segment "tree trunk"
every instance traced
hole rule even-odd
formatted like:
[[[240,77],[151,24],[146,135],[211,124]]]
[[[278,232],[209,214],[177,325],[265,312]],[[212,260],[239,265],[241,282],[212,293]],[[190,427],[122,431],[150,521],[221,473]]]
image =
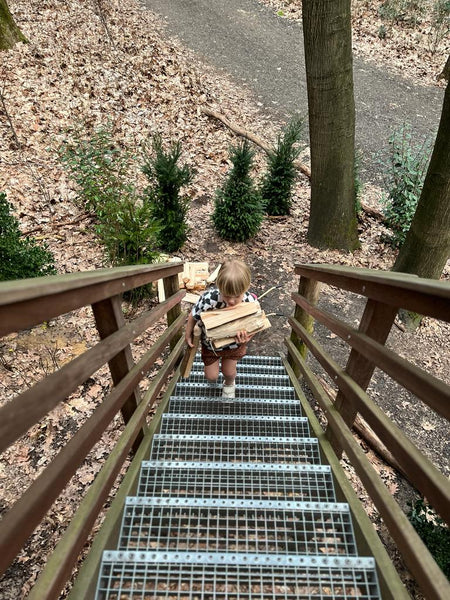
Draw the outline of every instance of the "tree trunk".
[[[447,84],[439,127],[433,151],[421,194],[414,217],[404,243],[401,248],[394,266],[394,271],[412,273],[424,278],[439,279],[450,253],[450,55],[442,75],[447,79]]]
[[[353,89],[353,68],[351,38],[351,0],[303,0],[303,23],[309,114],[311,160],[311,202],[308,241],[311,245],[321,248],[337,248],[351,251],[359,247],[354,188],[355,130],[355,109]]]
[[[6,0],[0,0],[0,50],[4,50],[13,47],[16,42],[21,41],[26,42],[27,40],[15,23],[13,18],[9,10]]]

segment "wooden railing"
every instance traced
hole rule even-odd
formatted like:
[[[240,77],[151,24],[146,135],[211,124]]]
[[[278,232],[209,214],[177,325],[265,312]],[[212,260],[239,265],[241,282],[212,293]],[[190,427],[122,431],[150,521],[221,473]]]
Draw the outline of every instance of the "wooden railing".
[[[307,384],[327,419],[327,428],[324,433],[309,406],[304,407],[315,422],[316,434],[330,442],[338,456],[344,451],[379,512],[407,565],[428,599],[450,598],[450,586],[446,578],[411,525],[405,514],[382,481],[351,432],[357,415],[361,416],[395,458],[400,471],[409,481],[430,503],[446,523],[450,525],[450,482],[393,422],[366,393],[376,366],[443,417],[450,420],[450,387],[443,382],[399,356],[384,345],[399,308],[445,321],[450,321],[450,287],[448,283],[427,280],[404,274],[326,265],[301,265],[296,267],[296,273],[301,276],[298,293],[292,295],[296,305],[294,317],[290,319],[293,334],[286,341],[289,363],[295,376]],[[364,313],[357,330],[317,306],[321,283],[337,287],[367,297]],[[351,347],[346,369],[342,369],[328,352],[321,346],[313,335],[314,321],[318,321]],[[308,348],[335,384],[337,392],[334,402],[305,360]]]
[[[169,263],[153,266],[126,267],[5,283],[0,283],[0,336],[23,330],[82,307],[91,305],[101,341],[81,355],[19,395],[0,409],[0,452],[4,451],[104,365],[108,362],[114,386],[92,414],[24,493],[0,522],[0,571],[4,572],[75,473],[118,412],[122,412],[125,424],[120,437],[89,489],[29,597],[41,600],[58,598],[124,463],[133,447],[136,454],[142,451],[142,441],[148,429],[147,414],[165,385],[170,385],[170,377],[176,370],[184,346],[181,331],[184,321],[180,306],[184,292],[179,290],[178,274],[183,268],[182,263]],[[166,300],[129,323],[125,322],[121,306],[122,293],[163,278]],[[130,344],[165,315],[168,327],[135,365],[132,358]],[[170,352],[141,399],[138,386],[162,352]]]

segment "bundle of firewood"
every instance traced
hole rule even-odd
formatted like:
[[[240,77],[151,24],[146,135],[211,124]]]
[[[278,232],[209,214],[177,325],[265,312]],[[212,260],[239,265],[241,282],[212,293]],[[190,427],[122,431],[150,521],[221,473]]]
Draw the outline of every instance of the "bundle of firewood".
[[[235,341],[235,337],[239,331],[245,331],[249,334],[254,334],[270,327],[271,325],[263,310],[261,308],[259,302],[246,302],[233,307],[218,310],[206,311],[201,314],[201,318],[205,327],[205,331],[207,339],[211,340],[215,348],[219,349]]]

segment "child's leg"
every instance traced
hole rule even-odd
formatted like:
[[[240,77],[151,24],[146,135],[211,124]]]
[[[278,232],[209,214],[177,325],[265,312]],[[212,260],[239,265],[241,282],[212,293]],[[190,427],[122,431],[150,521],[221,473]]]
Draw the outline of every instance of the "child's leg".
[[[236,372],[237,360],[231,359],[222,359],[222,371],[224,378],[224,385],[233,385],[235,381],[236,376]]]
[[[204,368],[204,372],[206,379],[210,382],[216,382],[218,378],[219,372],[219,359],[216,360],[216,361],[212,363],[207,365],[205,363]]]

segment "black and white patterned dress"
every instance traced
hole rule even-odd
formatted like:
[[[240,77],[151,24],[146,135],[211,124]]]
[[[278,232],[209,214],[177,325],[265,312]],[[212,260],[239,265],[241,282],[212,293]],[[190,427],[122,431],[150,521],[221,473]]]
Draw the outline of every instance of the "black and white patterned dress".
[[[218,288],[214,287],[208,290],[204,293],[193,307],[191,313],[196,322],[200,327],[202,332],[201,336],[202,344],[209,349],[215,351],[212,343],[207,341],[203,322],[201,320],[201,313],[206,311],[224,308],[228,305],[223,300]],[[256,302],[256,296],[250,292],[245,292],[242,302]],[[240,345],[236,343],[232,343],[220,349],[222,350],[235,349]]]

